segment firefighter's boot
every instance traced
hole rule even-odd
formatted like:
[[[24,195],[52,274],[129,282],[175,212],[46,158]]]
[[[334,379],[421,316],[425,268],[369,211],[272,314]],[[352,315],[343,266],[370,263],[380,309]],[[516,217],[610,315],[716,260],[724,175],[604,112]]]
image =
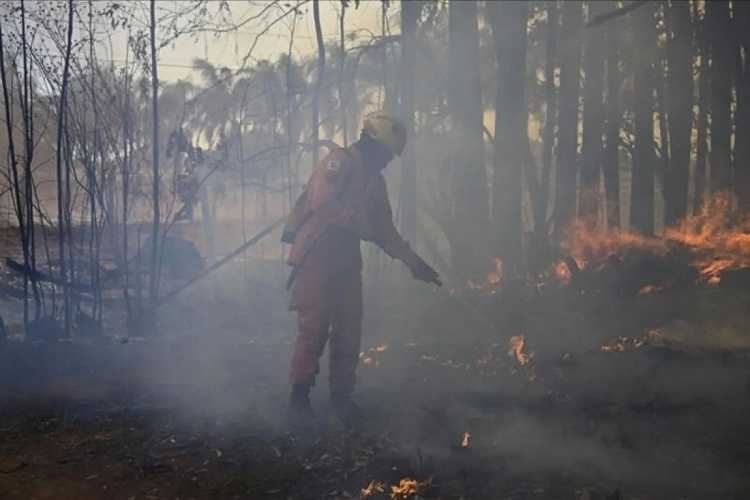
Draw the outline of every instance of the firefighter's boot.
[[[311,386],[306,384],[294,384],[290,395],[287,413],[288,424],[294,429],[305,429],[313,427],[314,423],[314,413],[311,404],[309,395]]]

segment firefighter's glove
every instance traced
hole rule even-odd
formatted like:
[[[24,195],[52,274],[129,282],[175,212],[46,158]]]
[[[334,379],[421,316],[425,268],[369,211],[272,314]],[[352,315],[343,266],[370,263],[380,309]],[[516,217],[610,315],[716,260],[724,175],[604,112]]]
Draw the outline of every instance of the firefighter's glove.
[[[411,260],[409,267],[414,278],[421,281],[434,284],[438,286],[442,286],[442,282],[440,278],[439,273],[428,264],[420,257],[415,255]]]

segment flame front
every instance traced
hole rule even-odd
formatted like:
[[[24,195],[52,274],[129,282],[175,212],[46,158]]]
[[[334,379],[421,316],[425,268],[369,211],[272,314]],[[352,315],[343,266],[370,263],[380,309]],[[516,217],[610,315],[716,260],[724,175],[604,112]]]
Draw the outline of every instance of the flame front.
[[[666,256],[675,245],[683,245],[689,252],[689,262],[700,274],[703,280],[711,284],[719,284],[721,272],[750,267],[750,214],[739,215],[732,212],[732,196],[722,191],[702,206],[699,213],[686,217],[677,226],[664,229],[664,239],[645,237],[635,233],[622,231],[600,231],[581,219],[574,221],[569,227],[561,248],[574,258],[580,268],[603,264],[608,258],[635,250],[658,256]],[[569,271],[562,261],[554,269],[555,277],[564,282],[569,282]]]

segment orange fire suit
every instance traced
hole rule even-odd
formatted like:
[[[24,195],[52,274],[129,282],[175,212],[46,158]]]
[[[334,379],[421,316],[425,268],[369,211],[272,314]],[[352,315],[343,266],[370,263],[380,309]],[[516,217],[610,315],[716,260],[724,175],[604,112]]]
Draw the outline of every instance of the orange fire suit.
[[[290,369],[290,383],[312,385],[319,370],[319,359],[330,338],[330,383],[332,394],[346,396],[353,390],[360,348],[362,315],[362,289],[360,240],[372,241],[382,248],[387,254],[408,264],[415,255],[407,242],[403,240],[394,226],[385,181],[379,172],[367,168],[357,148],[333,150],[314,170],[289,219],[295,233],[288,260],[295,277],[292,290],[290,310],[297,311],[298,331]]]

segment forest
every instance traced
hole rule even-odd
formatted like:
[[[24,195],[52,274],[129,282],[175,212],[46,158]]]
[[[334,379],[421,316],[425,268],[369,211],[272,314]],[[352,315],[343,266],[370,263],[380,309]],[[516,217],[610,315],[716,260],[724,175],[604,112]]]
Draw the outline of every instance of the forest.
[[[750,2],[735,0],[11,0],[0,3],[0,366],[0,498],[182,498],[689,499],[744,498],[749,494],[750,306]],[[367,417],[356,431],[336,423],[320,386],[311,395],[321,421],[313,433],[298,435],[282,423],[297,325],[289,306],[289,246],[280,241],[282,228],[319,164],[340,148],[354,149],[372,112],[385,112],[405,126],[407,145],[383,172],[395,228],[442,278],[443,287],[412,282],[407,269],[370,243],[363,245],[364,320],[355,394]]]

